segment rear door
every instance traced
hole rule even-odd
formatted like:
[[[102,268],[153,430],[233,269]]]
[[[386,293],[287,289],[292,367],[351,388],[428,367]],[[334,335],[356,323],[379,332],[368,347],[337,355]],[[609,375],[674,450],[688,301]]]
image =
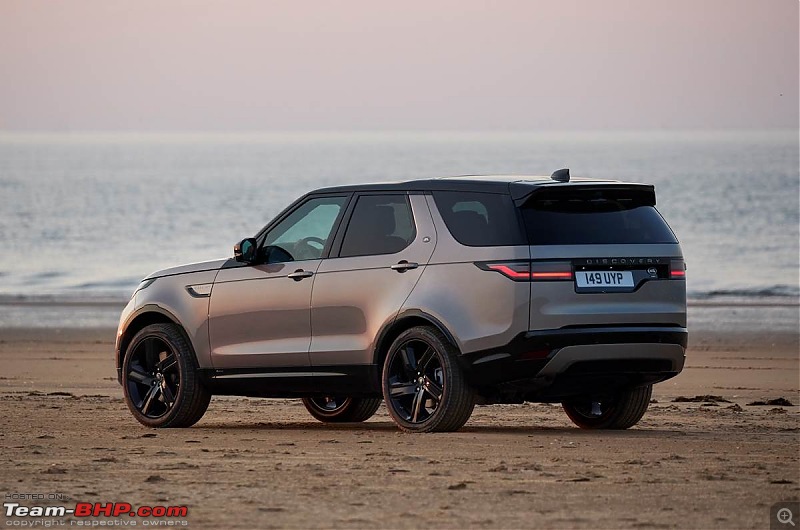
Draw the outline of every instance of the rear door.
[[[315,276],[311,307],[312,340],[310,354],[311,364],[316,367],[351,365],[367,365],[373,362],[373,349],[376,336],[385,324],[393,320],[416,284],[430,258],[436,243],[436,235],[428,206],[423,195],[409,195],[405,193],[363,193],[355,197],[333,249],[330,258],[323,260]]]
[[[562,186],[553,186],[536,192],[519,208],[530,244],[531,259],[531,308],[529,329],[556,329],[564,326],[645,324],[686,325],[686,300],[683,256],[677,240],[667,224],[655,208],[655,198],[651,187],[645,186],[567,184]]]

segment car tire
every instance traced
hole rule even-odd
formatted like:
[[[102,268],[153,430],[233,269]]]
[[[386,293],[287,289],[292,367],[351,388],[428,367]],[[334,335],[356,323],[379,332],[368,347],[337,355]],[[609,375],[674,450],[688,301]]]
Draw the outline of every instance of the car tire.
[[[409,432],[446,432],[459,430],[468,420],[475,405],[474,393],[465,379],[457,360],[458,350],[438,329],[420,325],[405,331],[396,338],[385,358],[382,373],[382,389],[388,412],[400,429]]]
[[[199,421],[209,406],[211,395],[199,378],[194,353],[179,327],[173,324],[152,324],[142,329],[134,336],[124,354],[122,373],[123,393],[127,405],[136,419],[145,426],[156,428],[179,427],[188,427]]]
[[[323,396],[321,397],[311,397],[303,398],[302,401],[308,411],[313,417],[322,422],[330,423],[363,422],[373,416],[382,403],[382,398],[360,398],[340,396]]]
[[[605,399],[589,397],[562,403],[562,405],[569,418],[579,427],[585,429],[627,429],[637,424],[647,411],[652,394],[652,385],[645,385],[622,391],[615,395]]]

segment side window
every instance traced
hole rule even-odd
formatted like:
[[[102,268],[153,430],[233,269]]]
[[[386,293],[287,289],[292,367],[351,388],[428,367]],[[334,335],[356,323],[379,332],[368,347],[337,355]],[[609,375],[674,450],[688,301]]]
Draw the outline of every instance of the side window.
[[[413,217],[407,195],[364,195],[359,197],[350,220],[343,240],[340,257],[346,257],[387,254],[393,254],[399,252],[408,246],[413,240],[416,234]]]
[[[348,197],[321,197],[311,199],[302,204],[268,232],[263,245],[268,254],[267,259],[271,262],[281,262],[298,260],[319,259],[331,235],[335,223]]]
[[[449,231],[459,243],[469,246],[506,246],[526,244],[520,228],[513,203],[508,195],[472,192],[456,192],[447,191],[433,193],[436,205]]]

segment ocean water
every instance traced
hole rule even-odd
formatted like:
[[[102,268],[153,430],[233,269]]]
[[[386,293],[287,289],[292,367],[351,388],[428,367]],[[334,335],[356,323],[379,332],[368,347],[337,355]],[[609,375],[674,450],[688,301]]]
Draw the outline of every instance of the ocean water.
[[[463,174],[547,174],[560,167],[570,167],[573,175],[655,183],[659,208],[678,235],[686,255],[690,296],[696,300],[777,300],[794,304],[798,299],[799,189],[798,131],[760,131],[750,132],[441,133],[430,132],[210,134],[0,134],[0,298],[123,301],[142,278],[154,270],[178,264],[232,255],[233,243],[258,231],[268,220],[299,195],[321,186]]]

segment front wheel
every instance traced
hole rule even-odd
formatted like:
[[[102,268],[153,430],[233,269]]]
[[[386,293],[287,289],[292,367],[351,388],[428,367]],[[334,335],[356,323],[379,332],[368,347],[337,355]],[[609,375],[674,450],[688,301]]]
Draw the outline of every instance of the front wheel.
[[[457,361],[458,350],[435,328],[421,326],[412,328],[400,334],[391,347],[385,359],[382,376],[382,389],[388,412],[396,424],[403,430],[410,432],[437,432],[456,431],[467,422],[474,408],[474,393],[467,383]]]
[[[207,409],[211,395],[199,379],[193,351],[177,326],[172,324],[152,324],[139,331],[132,339],[124,355],[122,383],[125,401],[133,416],[142,424],[149,427],[189,427],[198,421]]]
[[[382,401],[380,398],[358,398],[342,396],[304,397],[302,402],[313,417],[320,421],[328,423],[349,422],[362,422],[372,417],[379,407]]]
[[[646,385],[621,391],[615,394],[603,397],[586,397],[565,402],[562,405],[569,418],[578,426],[585,429],[627,429],[638,423],[647,410],[652,394],[652,385]]]

